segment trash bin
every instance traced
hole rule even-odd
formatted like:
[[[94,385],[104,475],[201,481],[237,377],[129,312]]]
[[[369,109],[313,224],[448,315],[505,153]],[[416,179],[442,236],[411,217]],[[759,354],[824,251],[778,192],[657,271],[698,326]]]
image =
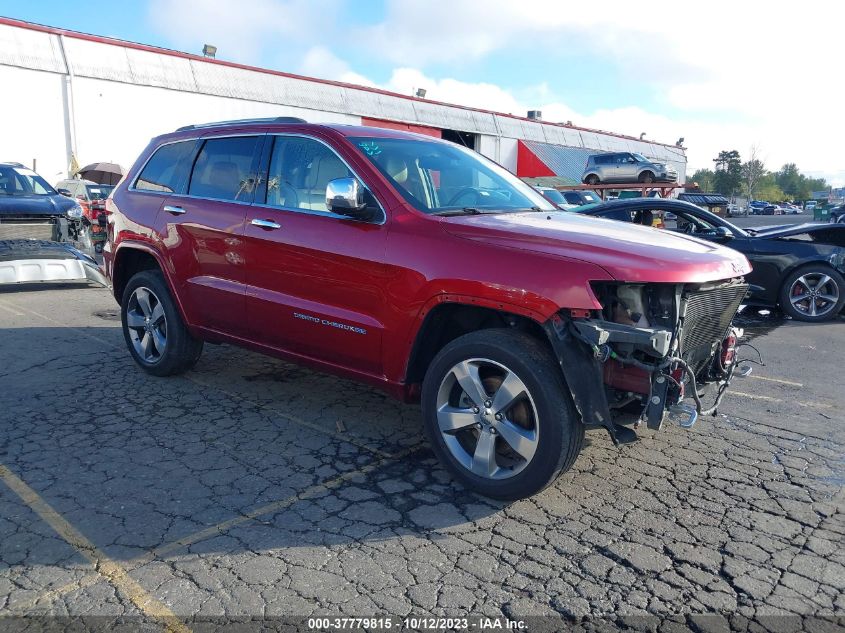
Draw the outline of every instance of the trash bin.
[[[830,209],[816,207],[814,210],[814,215],[813,220],[817,222],[829,222],[830,214]]]

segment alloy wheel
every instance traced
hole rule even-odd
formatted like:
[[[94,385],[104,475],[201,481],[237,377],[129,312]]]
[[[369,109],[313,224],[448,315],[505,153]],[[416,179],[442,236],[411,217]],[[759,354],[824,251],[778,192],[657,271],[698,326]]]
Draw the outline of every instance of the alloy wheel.
[[[154,364],[158,362],[164,354],[167,347],[167,321],[163,306],[157,295],[147,287],[137,287],[130,297],[126,313],[126,323],[129,333],[130,339],[137,354],[145,363]]]
[[[437,419],[442,439],[451,454],[459,464],[477,476],[490,479],[506,479],[519,473],[531,462],[537,450],[539,438],[539,421],[536,407],[524,382],[512,371],[503,365],[492,360],[476,358],[459,362],[447,372],[440,385],[437,397]]]
[[[836,281],[823,272],[810,272],[799,277],[793,282],[789,292],[789,299],[793,307],[800,313],[813,317],[820,317],[825,315],[835,308],[839,300],[840,290]]]

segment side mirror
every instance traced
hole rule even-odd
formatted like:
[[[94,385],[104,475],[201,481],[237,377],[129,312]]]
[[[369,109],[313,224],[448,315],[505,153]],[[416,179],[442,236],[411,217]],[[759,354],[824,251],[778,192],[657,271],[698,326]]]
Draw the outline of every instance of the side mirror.
[[[728,240],[734,237],[733,233],[726,227],[722,226],[718,226],[715,230],[715,234],[718,239]]]
[[[347,177],[332,180],[327,184],[326,193],[326,207],[330,212],[360,220],[368,221],[374,219],[374,206],[367,203],[367,191],[356,178]]]
[[[60,195],[67,197],[72,197],[71,192],[67,189],[62,188],[58,188],[57,191]]]

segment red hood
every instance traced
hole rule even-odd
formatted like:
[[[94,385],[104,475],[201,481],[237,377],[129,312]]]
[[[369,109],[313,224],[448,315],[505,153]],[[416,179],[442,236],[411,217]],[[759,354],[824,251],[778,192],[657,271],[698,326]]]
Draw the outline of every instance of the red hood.
[[[606,219],[587,217],[572,213],[531,212],[448,217],[444,219],[444,226],[448,232],[458,237],[580,260],[602,266],[615,280],[634,282],[699,283],[737,277],[750,273],[751,266],[743,254],[726,247],[678,233]]]

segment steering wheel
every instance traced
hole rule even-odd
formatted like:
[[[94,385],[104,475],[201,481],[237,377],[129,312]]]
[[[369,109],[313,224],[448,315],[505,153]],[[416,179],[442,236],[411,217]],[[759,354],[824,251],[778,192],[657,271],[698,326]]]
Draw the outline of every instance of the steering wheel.
[[[696,231],[696,227],[694,223],[692,222],[688,222],[684,228],[683,232],[688,235],[692,235],[697,232]]]
[[[458,206],[458,202],[461,198],[466,197],[472,194],[472,201],[460,206],[469,206],[472,204],[477,204],[480,199],[480,193],[478,188],[472,187],[466,187],[457,191],[450,199],[445,206]]]

